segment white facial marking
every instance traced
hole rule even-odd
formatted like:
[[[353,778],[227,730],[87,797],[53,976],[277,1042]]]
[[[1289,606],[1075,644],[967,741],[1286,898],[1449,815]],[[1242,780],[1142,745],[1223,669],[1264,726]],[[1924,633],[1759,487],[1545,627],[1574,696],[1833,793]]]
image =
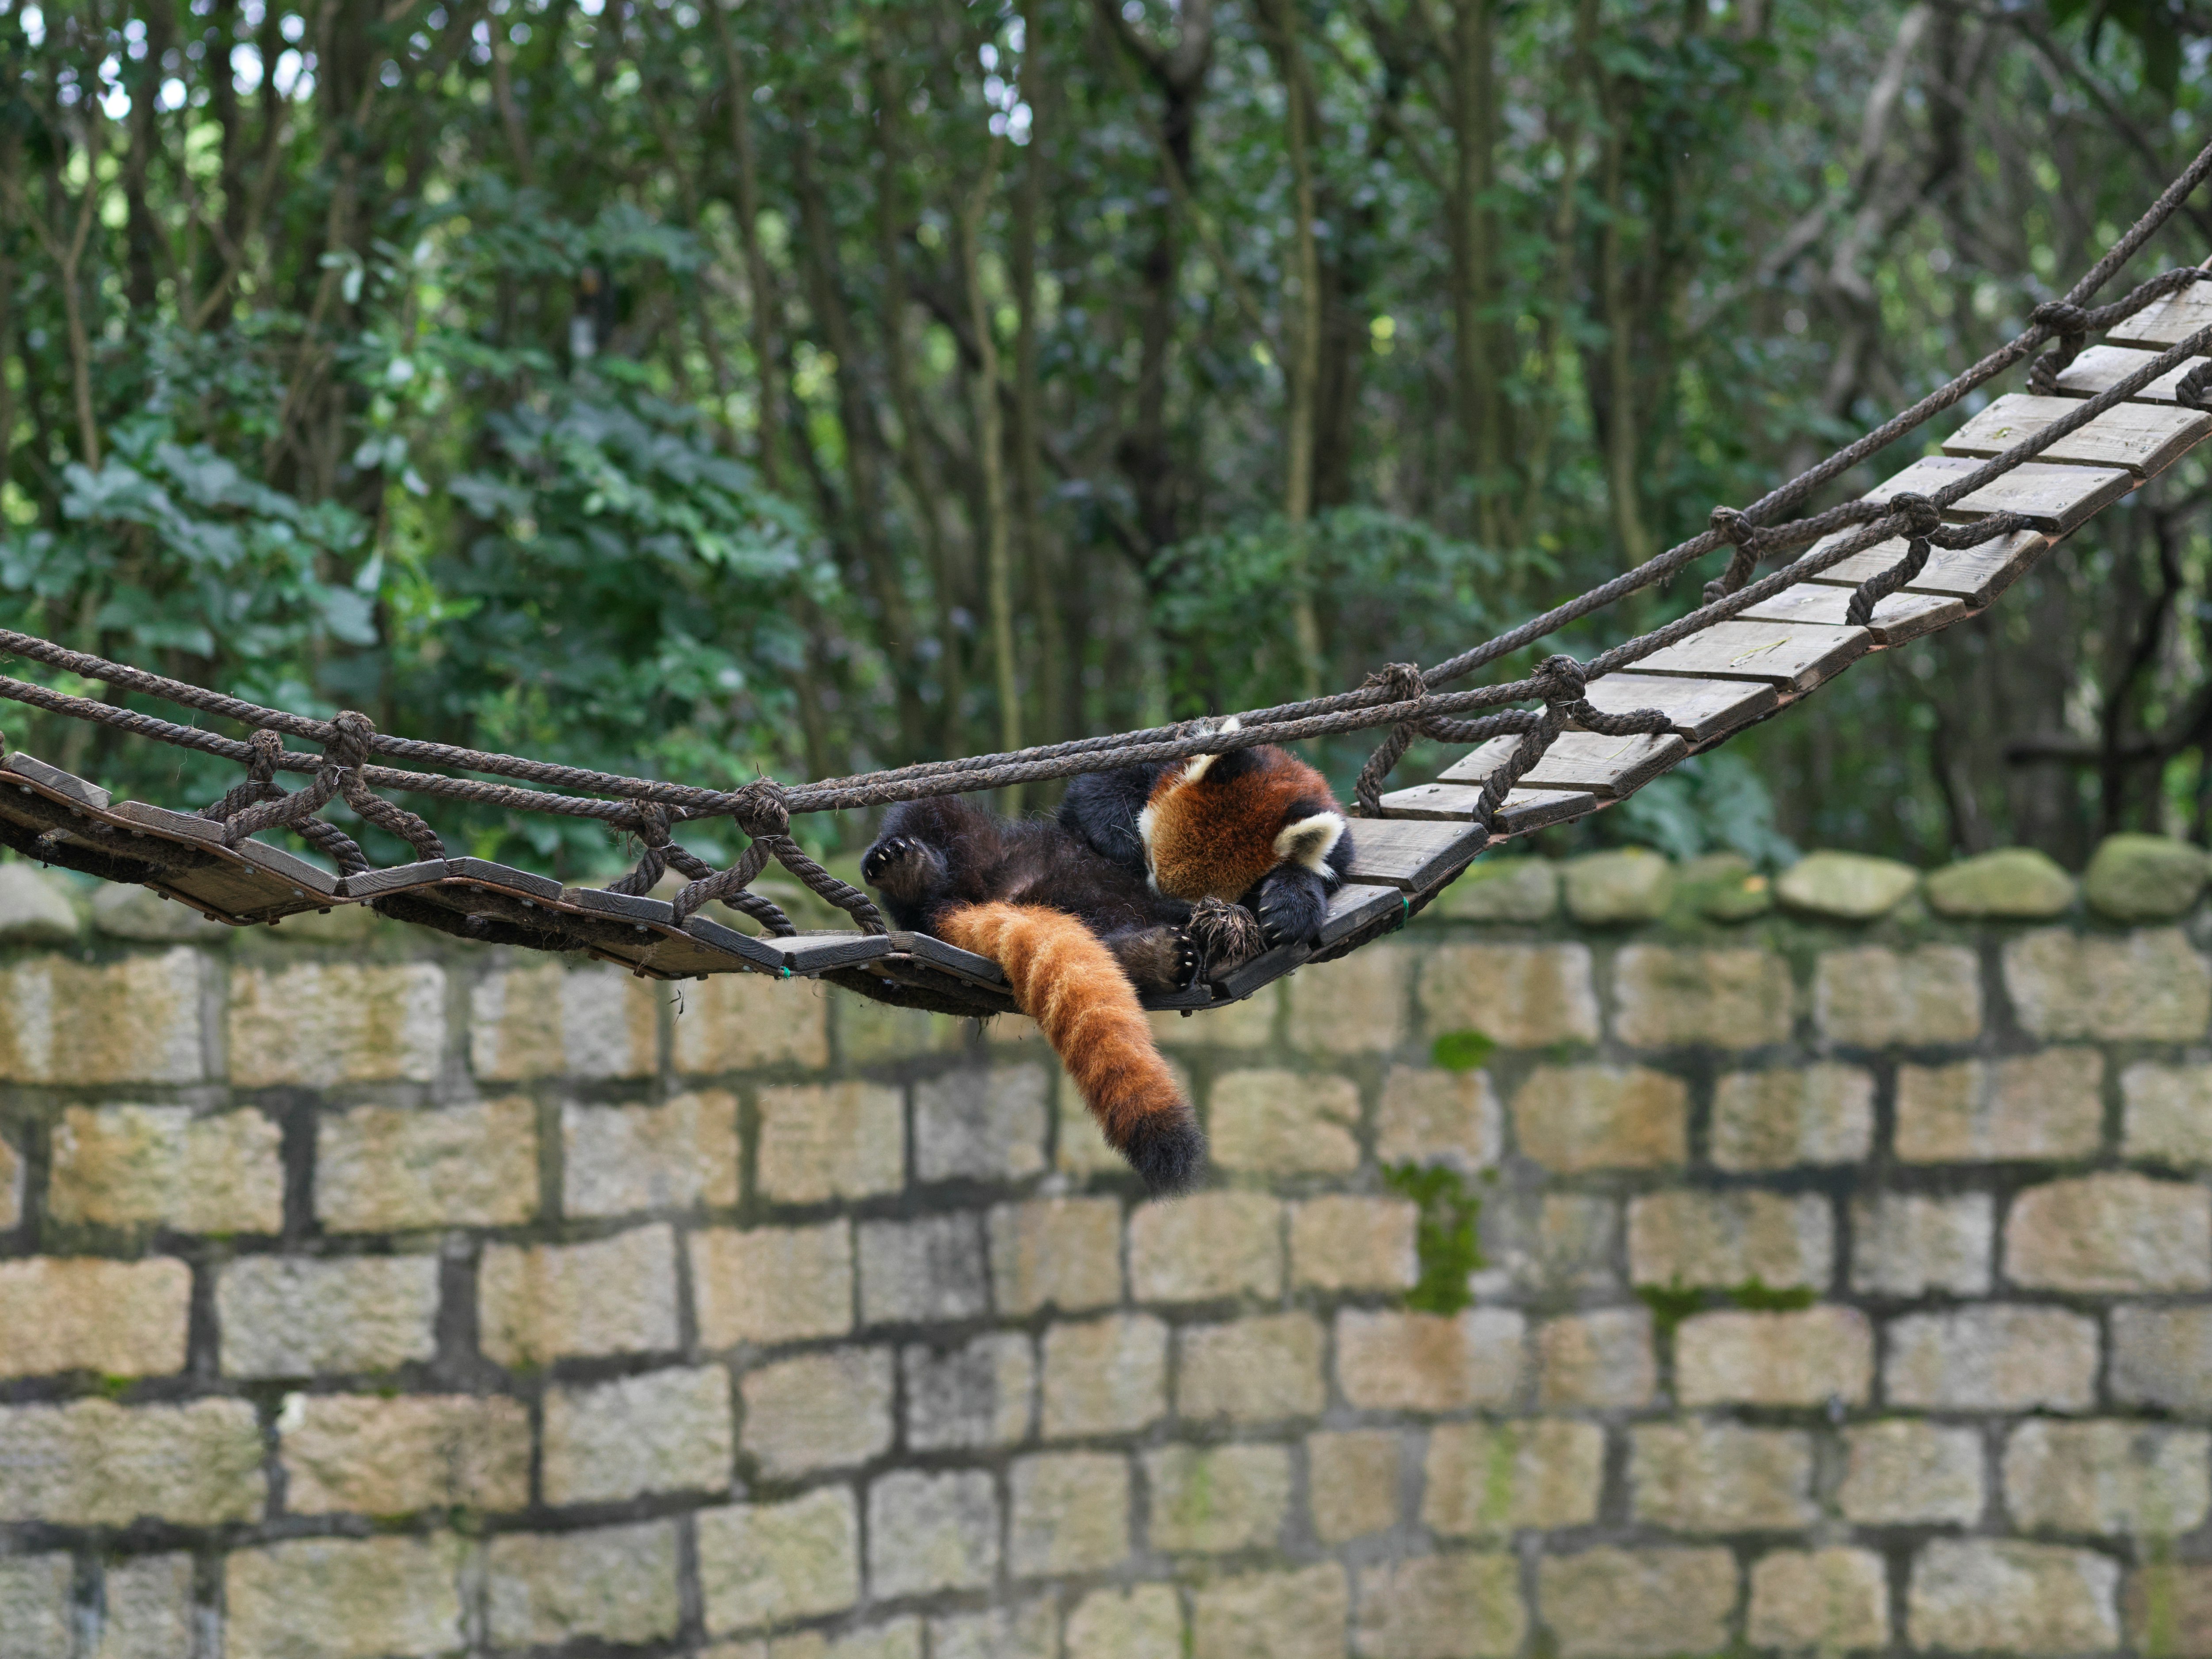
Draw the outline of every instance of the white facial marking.
[[[1327,876],[1334,875],[1325,862],[1346,829],[1344,818],[1335,813],[1324,811],[1292,823],[1279,832],[1273,843],[1278,856]]]

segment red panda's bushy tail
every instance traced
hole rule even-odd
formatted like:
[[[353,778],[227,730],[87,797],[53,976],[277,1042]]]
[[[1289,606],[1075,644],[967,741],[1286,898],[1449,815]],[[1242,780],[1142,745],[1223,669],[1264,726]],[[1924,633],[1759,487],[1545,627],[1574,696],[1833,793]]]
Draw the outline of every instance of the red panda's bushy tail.
[[[990,958],[1004,969],[1017,1006],[1036,1021],[1109,1142],[1143,1176],[1154,1193],[1182,1190],[1194,1180],[1206,1150],[1196,1119],[1157,1047],[1133,988],[1107,946],[1079,919],[1044,907],[994,902],[957,908],[939,917],[935,930],[946,942]]]

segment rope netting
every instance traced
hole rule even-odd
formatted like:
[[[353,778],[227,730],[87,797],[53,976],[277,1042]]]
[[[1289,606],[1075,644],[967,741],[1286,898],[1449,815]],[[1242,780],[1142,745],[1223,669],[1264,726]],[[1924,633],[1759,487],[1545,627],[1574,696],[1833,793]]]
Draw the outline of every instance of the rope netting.
[[[1069,777],[1085,773],[1369,730],[1384,730],[1355,787],[1363,813],[1379,815],[1381,786],[1416,738],[1468,744],[1510,734],[1520,740],[1485,781],[1472,818],[1479,852],[1506,797],[1570,726],[1620,737],[1667,730],[1668,716],[1654,709],[1607,714],[1589,703],[1588,684],[1739,615],[1888,539],[1905,539],[1905,555],[1853,589],[1845,619],[1863,627],[1878,602],[1916,578],[1934,548],[1960,549],[2015,532],[2028,520],[2009,511],[1948,526],[1942,514],[2212,347],[2212,325],[2198,330],[1984,463],[1928,491],[1844,503],[1791,521],[1769,520],[2031,357],[2030,388],[2048,393],[2089,338],[2200,280],[2212,279],[2212,268],[2168,270],[2101,308],[2087,305],[2212,172],[2210,143],[2064,297],[2036,306],[2025,331],[1901,413],[1741,509],[1715,507],[1707,529],[1577,598],[1434,666],[1389,664],[1350,690],[1237,714],[963,758],[913,764],[787,787],[767,778],[728,792],[386,734],[351,710],[325,720],[268,708],[3,629],[0,653],[243,725],[252,734],[243,741],[3,676],[0,695],[45,711],[227,758],[246,768],[248,779],[198,815],[218,824],[226,847],[269,828],[290,829],[351,878],[370,868],[358,844],[318,813],[334,799],[409,844],[423,861],[447,857],[431,826],[378,792],[414,793],[500,809],[592,818],[637,836],[643,850],[638,866],[608,892],[642,895],[672,869],[690,879],[673,902],[678,926],[711,900],[732,905],[779,937],[794,933],[787,917],[749,887],[773,860],[871,934],[886,930],[870,899],[811,860],[789,833],[790,817]],[[1693,611],[1583,661],[1553,654],[1524,678],[1460,690],[1438,690],[1725,550],[1730,556]],[[749,840],[735,864],[719,872],[672,839],[677,823],[730,818]],[[2183,408],[2203,407],[2212,389],[2212,363],[2183,376],[2176,397]],[[1756,580],[1761,562],[1839,532],[1849,533]],[[532,787],[375,763],[377,758],[515,780]],[[295,792],[276,783],[279,772],[310,780]],[[285,749],[286,736],[318,746],[319,754]]]

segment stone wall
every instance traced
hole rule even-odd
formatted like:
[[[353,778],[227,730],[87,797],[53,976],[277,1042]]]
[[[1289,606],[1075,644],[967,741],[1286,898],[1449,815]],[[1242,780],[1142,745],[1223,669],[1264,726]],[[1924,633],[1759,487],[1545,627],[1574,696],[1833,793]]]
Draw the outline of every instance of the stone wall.
[[[22,866],[0,866],[0,931],[19,940],[0,961],[0,1628],[3,1659],[362,1659],[496,1651],[762,1659],[1586,1659],[1760,1650],[2212,1655],[2212,969],[2201,856],[2171,845],[2118,849],[2088,884],[2022,855],[1931,876],[1821,854],[1770,886],[1725,861],[1676,871],[1650,856],[1484,866],[1403,934],[1228,1011],[1158,1027],[1207,1114],[1220,1185],[1176,1204],[1142,1203],[1018,1020],[981,1030],[759,978],[658,987],[603,969],[481,951],[345,913],[232,938],[133,893],[103,895],[94,927]]]

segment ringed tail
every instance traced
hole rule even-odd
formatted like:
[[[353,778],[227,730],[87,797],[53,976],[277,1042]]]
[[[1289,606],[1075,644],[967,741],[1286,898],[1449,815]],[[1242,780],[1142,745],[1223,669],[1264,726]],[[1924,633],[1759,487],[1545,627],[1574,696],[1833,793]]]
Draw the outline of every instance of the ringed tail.
[[[1192,1183],[1204,1157],[1204,1141],[1194,1113],[1156,1046],[1133,987],[1110,951],[1083,922],[1062,912],[1039,906],[990,902],[954,908],[939,916],[935,932],[949,943],[990,958],[1006,971],[1016,1006],[1037,1022],[1109,1143],[1158,1194],[1181,1190]]]

